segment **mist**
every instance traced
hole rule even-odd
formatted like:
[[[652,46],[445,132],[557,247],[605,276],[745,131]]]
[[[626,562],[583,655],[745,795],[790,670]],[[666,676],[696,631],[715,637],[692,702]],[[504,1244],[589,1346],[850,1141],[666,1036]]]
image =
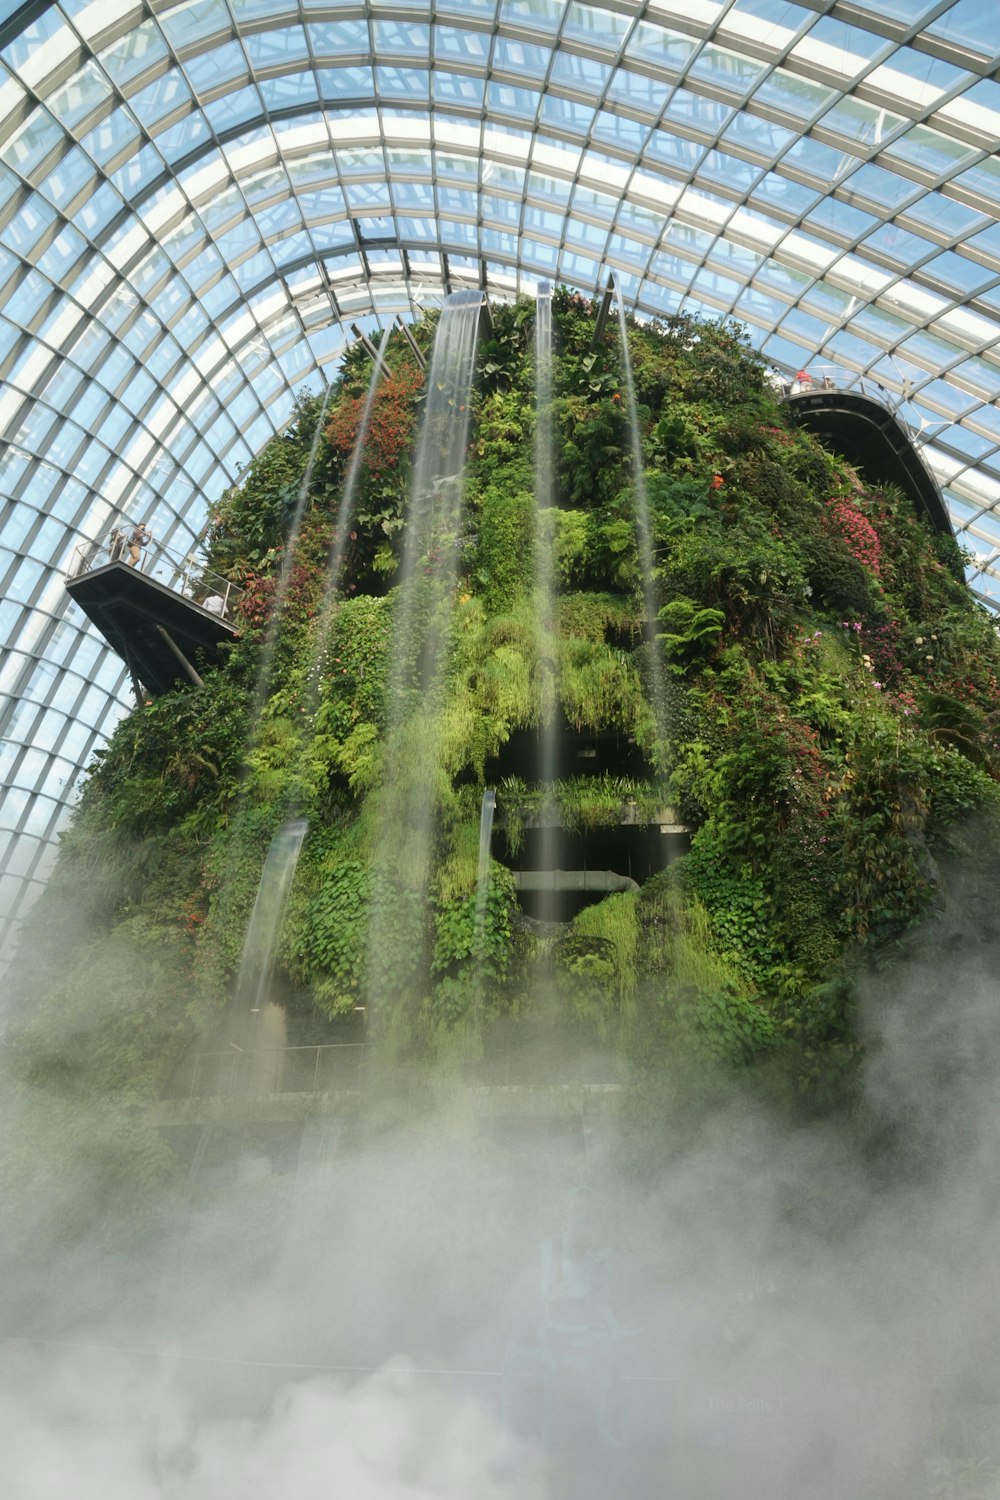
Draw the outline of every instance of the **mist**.
[[[130,1216],[140,1184],[108,1181],[114,1131],[75,1153],[74,1099],[6,1090],[8,1130],[32,1133],[31,1198],[8,1197],[8,1224],[22,1245],[0,1288],[0,1427],[7,1494],[19,1500],[323,1496],[554,1500],[607,1495],[815,1499],[996,1495],[1000,1474],[997,1436],[1000,1212],[994,1168],[1000,1146],[1000,1023],[995,940],[963,912],[961,893],[906,960],[862,984],[863,1084],[856,1108],[820,1119],[790,1114],[750,1075],[692,1088],[690,1073],[669,1070],[620,1096],[576,1087],[474,1089],[444,1071],[388,1074],[332,1115],[303,1121],[220,1116],[197,1174],[180,1175],[149,1221]]]

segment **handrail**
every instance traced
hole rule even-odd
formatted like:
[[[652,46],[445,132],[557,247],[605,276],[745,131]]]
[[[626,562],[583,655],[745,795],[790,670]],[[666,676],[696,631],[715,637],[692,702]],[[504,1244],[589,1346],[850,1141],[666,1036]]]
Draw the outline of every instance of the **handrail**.
[[[225,1097],[240,1093],[318,1093],[344,1089],[355,1090],[360,1087],[364,1054],[373,1044],[360,1043],[326,1043],[250,1049],[245,1051],[235,1048],[198,1052],[189,1056],[167,1090],[166,1097]],[[332,1055],[344,1053],[360,1054],[352,1058]]]
[[[796,376],[786,378],[779,375],[783,396],[814,394],[835,390],[855,392],[877,402],[894,414],[905,398],[896,398],[878,381],[842,366],[825,364],[805,366]]]
[[[113,562],[121,562],[162,583],[219,618],[229,619],[233,605],[242,597],[244,590],[225,577],[198,563],[193,554],[185,556],[157,542],[152,536],[144,543],[131,542],[134,530],[123,524],[104,536],[92,541],[79,544],[74,550],[66,576],[73,579]]]

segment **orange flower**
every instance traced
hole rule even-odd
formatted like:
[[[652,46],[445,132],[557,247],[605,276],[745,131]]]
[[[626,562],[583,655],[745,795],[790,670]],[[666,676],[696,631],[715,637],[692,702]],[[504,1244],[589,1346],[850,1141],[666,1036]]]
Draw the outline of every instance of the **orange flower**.
[[[725,481],[722,475],[715,473],[712,477],[710,486],[712,490],[716,490],[723,486]]]

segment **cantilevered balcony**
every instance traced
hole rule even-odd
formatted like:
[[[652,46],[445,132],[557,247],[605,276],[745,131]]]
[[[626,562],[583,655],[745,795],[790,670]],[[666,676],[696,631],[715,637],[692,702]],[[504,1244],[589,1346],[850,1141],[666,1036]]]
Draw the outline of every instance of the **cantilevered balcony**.
[[[137,698],[168,692],[184,681],[201,685],[199,668],[216,663],[221,645],[239,636],[231,614],[243,591],[228,580],[150,540],[145,546],[129,548],[127,529],[75,548],[66,577],[66,589],[129,669]]]
[[[918,513],[925,517],[935,531],[952,536],[952,526],[941,490],[918,452],[918,434],[899,419],[892,399],[882,384],[836,365],[808,366],[782,388],[792,420],[817,435],[826,446],[841,454],[870,485],[895,484],[910,497]]]

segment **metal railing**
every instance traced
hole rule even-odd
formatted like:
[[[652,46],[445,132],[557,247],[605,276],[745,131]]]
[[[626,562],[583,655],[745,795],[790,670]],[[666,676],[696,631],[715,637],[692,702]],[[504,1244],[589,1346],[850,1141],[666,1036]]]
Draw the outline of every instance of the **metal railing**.
[[[893,412],[907,399],[905,395],[896,396],[878,381],[845,367],[825,364],[805,367],[795,377],[780,378],[783,395],[795,395],[837,390],[851,391],[876,401]]]
[[[68,578],[75,578],[113,562],[124,562],[223,619],[230,618],[232,607],[245,591],[225,577],[198,563],[193,555],[184,556],[158,543],[152,535],[146,542],[133,542],[134,529],[123,525],[97,540],[78,545],[74,550],[67,573]]]
[[[334,1043],[241,1051],[234,1047],[224,1050],[195,1053],[183,1062],[164,1093],[164,1098],[255,1097],[274,1094],[356,1091],[362,1087],[365,1057],[370,1043]]]
[[[183,1060],[163,1092],[163,1099],[250,1098],[294,1094],[320,1094],[363,1091],[369,1080],[369,1059],[374,1055],[372,1042],[317,1044],[242,1051],[235,1047],[195,1053]],[[558,1039],[532,1037],[516,1049],[502,1045],[491,1054],[471,1062],[461,1072],[467,1087],[552,1087],[579,1086],[601,1089],[621,1084],[621,1065],[613,1055],[599,1051],[566,1056]]]

